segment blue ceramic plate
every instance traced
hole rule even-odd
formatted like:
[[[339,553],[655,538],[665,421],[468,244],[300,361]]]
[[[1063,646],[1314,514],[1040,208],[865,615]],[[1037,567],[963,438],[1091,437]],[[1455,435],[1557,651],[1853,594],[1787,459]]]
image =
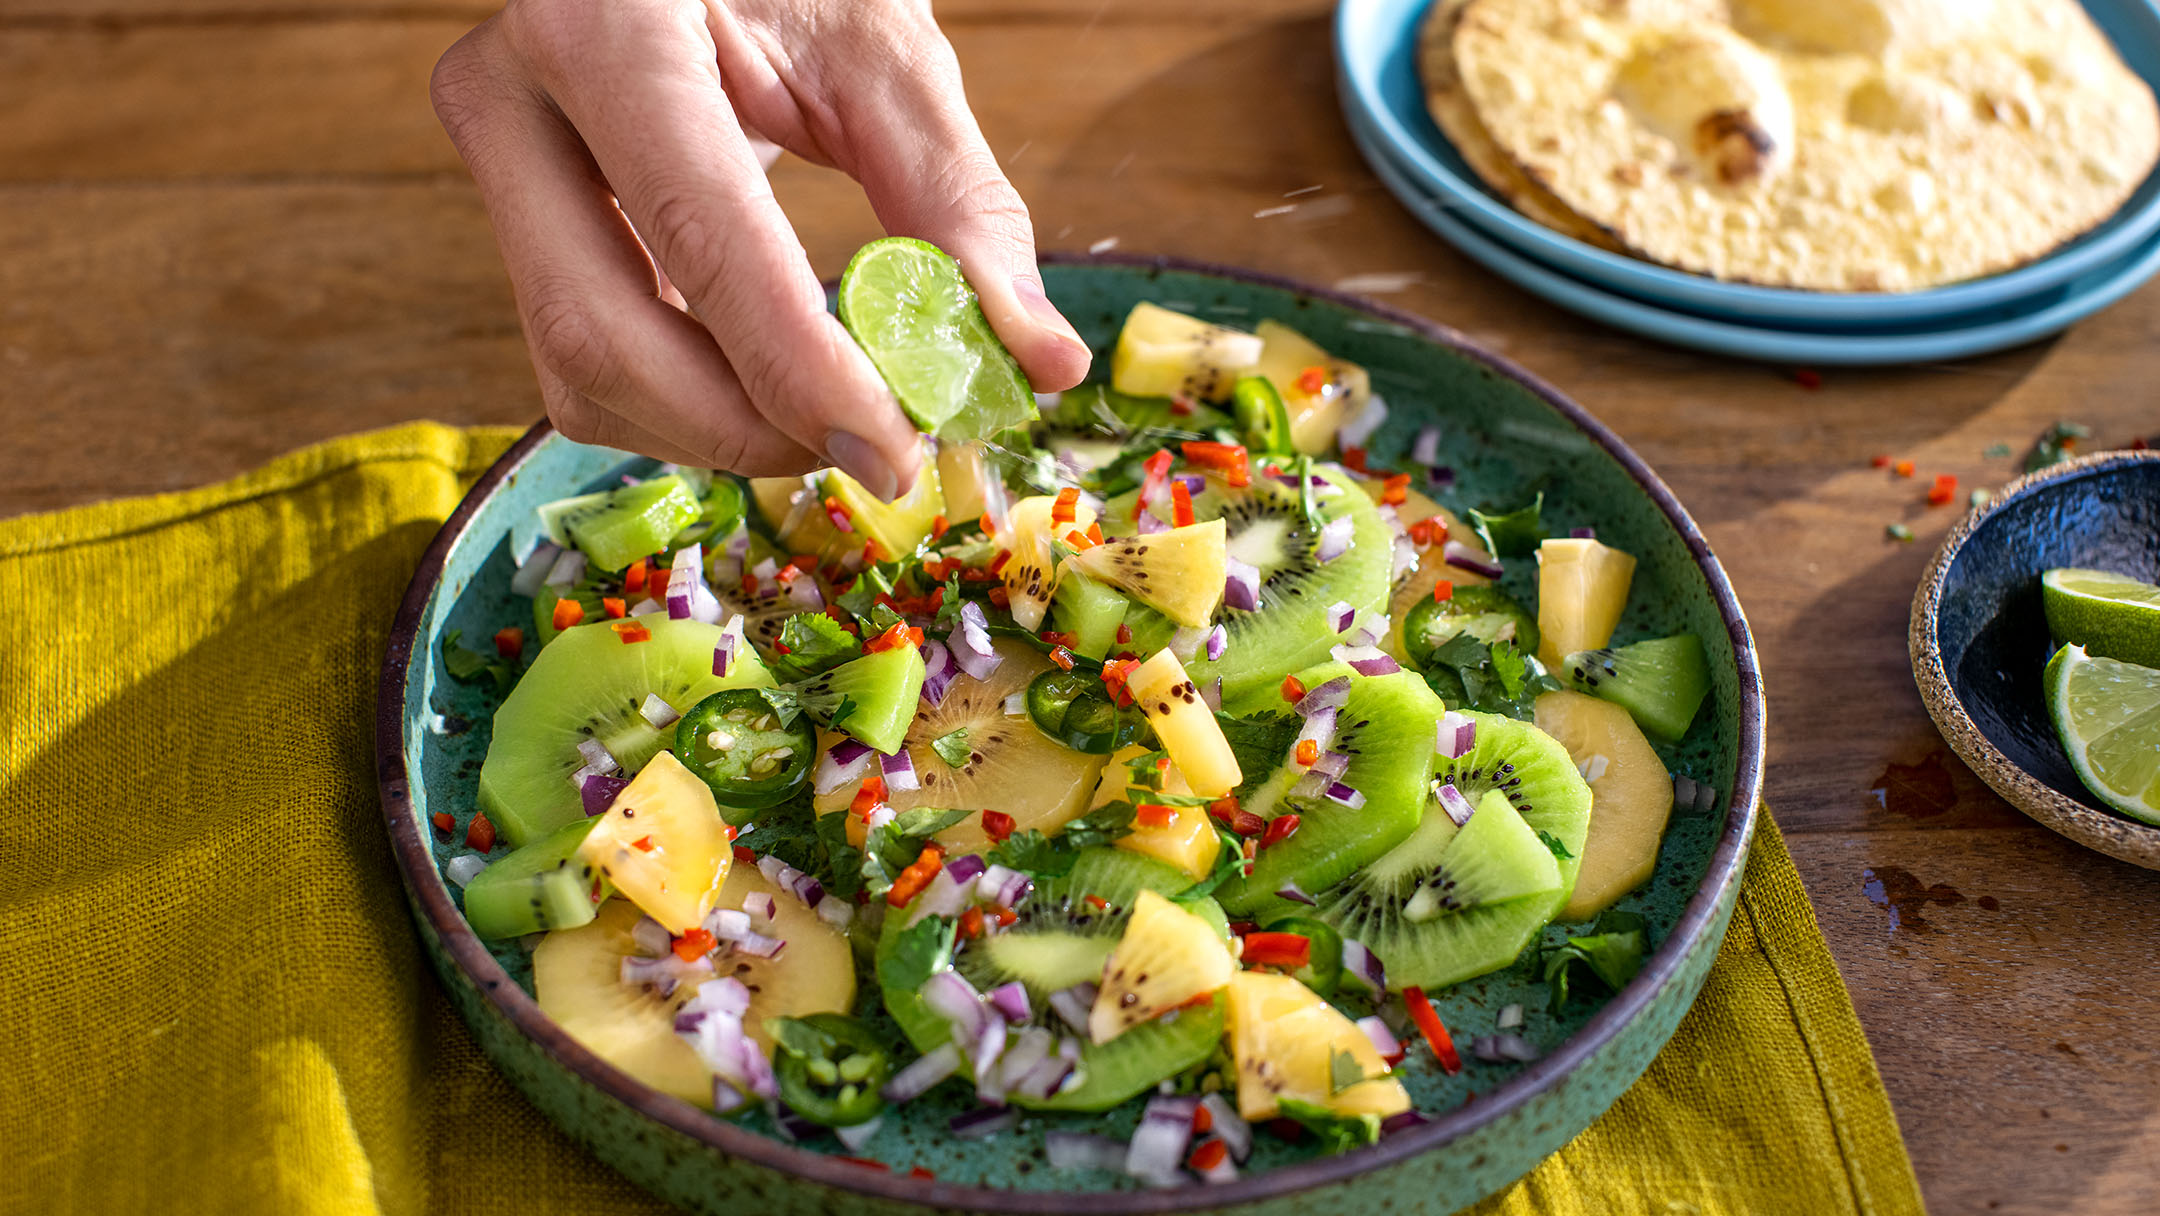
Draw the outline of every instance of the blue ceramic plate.
[[[2160,174],[2147,179],[2116,214],[2090,232],[2030,264],[1979,280],[1912,293],[1823,293],[1726,283],[1602,250],[1549,229],[1522,215],[1481,183],[1429,117],[1417,71],[1417,33],[1431,0],[1340,0],[1335,23],[1341,103],[1352,124],[1370,130],[1366,159],[1390,164],[1420,191],[1447,206],[1455,231],[1475,231],[1487,240],[1587,283],[1662,307],[1779,326],[1917,324],[2008,305],[2122,262],[2160,229]],[[2087,0],[2087,8],[2131,69],[2150,82],[2160,81],[2160,9],[2148,0]]]
[[[891,1173],[849,1163],[829,1136],[787,1143],[761,1112],[727,1121],[639,1084],[592,1055],[543,1014],[530,995],[530,957],[516,942],[483,942],[472,933],[440,868],[460,852],[497,699],[491,689],[453,682],[443,668],[440,642],[448,629],[483,638],[532,609],[507,591],[516,556],[530,547],[535,506],[649,467],[618,452],[573,444],[538,426],[481,479],[426,553],[393,627],[379,702],[378,764],[390,839],[431,962],[483,1049],[540,1109],[629,1177],[686,1208],[732,1216],[950,1210],[1113,1216],[1198,1209],[1279,1213],[1315,1210],[1451,1211],[1507,1185],[1588,1125],[1649,1065],[1701,988],[1737,896],[1763,762],[1762,691],[1750,635],[1730,586],[1699,531],[1655,474],[1588,413],[1523,371],[1435,324],[1342,296],[1243,272],[1143,259],[1050,260],[1046,290],[1102,356],[1134,303],[1145,299],[1246,326],[1273,316],[1368,369],[1395,412],[1372,446],[1375,460],[1395,461],[1427,422],[1443,428],[1442,458],[1457,470],[1452,506],[1519,501],[1541,484],[1553,527],[1589,526],[1639,559],[1618,642],[1693,630],[1710,653],[1713,692],[1685,739],[1658,749],[1667,765],[1720,791],[1719,813],[1674,816],[1652,878],[1620,904],[1646,917],[1656,947],[1640,975],[1618,994],[1550,1010],[1532,958],[1433,995],[1456,1034],[1490,1033],[1501,1008],[1521,1003],[1542,1058],[1526,1065],[1473,1062],[1451,1077],[1425,1059],[1400,1073],[1432,1123],[1336,1158],[1265,1135],[1236,1183],[1147,1191],[1115,1171],[1050,1169],[1040,1152],[1044,1132],[1057,1127],[1129,1135],[1139,1102],[1098,1116],[1030,1114],[1016,1128],[974,1141],[951,1136],[947,1118],[974,1105],[970,1094],[933,1090],[884,1122],[859,1153],[893,1166]],[[1527,595],[1535,563],[1518,561],[1502,581]],[[438,839],[427,819],[447,811],[458,828]],[[935,1171],[934,1182],[906,1175],[916,1165]]]
[[[2043,613],[2040,576],[2058,566],[2102,569],[2160,583],[2160,452],[2102,452],[2021,478],[1951,531],[1924,576],[1914,603],[1908,643],[1922,697],[1945,738],[1972,770],[2014,805],[2065,836],[2126,861],[2160,870],[2160,827],[2131,820],[2108,809],[2083,786],[2062,751],[2046,705],[2043,669],[2054,649]]]
[[[1371,146],[1369,135],[1353,123],[1351,134],[1383,183],[1414,216],[1474,261],[1548,302],[1627,332],[1706,352],[1787,365],[1870,366],[1932,362],[1978,355],[2046,338],[2123,297],[2160,270],[2160,237],[2137,249],[2128,257],[2043,294],[2031,311],[2003,308],[1966,318],[1967,323],[1943,322],[1942,327],[1874,325],[1865,333],[1834,333],[1756,326],[1717,320],[1646,304],[1561,273],[1494,240],[1459,219],[1461,212],[1417,188]]]

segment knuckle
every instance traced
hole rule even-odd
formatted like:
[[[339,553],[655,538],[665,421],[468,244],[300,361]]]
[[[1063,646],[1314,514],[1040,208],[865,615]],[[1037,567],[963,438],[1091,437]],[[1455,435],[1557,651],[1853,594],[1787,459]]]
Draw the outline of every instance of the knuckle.
[[[591,309],[571,291],[543,291],[531,309],[527,321],[529,340],[539,364],[566,384],[584,395],[607,400],[619,385],[620,378],[603,325]]]
[[[541,70],[558,70],[577,59],[582,50],[592,45],[594,29],[590,22],[607,5],[590,5],[572,0],[513,0],[502,12],[506,34],[522,56]]]
[[[571,392],[552,392],[546,394],[548,416],[554,428],[566,438],[581,444],[606,446],[605,423],[607,416],[599,407],[589,400]]]
[[[454,141],[460,141],[471,130],[475,116],[487,107],[490,94],[490,72],[481,43],[483,27],[458,40],[438,60],[430,76],[429,95],[433,109],[439,121]]]

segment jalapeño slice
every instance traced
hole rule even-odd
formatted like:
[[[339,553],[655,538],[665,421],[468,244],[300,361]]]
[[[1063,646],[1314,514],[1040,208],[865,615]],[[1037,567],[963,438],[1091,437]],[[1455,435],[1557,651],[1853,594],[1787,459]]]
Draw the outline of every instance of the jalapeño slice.
[[[1322,997],[1332,995],[1340,985],[1343,968],[1343,944],[1339,933],[1327,923],[1312,917],[1292,916],[1273,921],[1264,928],[1266,932],[1298,934],[1310,940],[1309,963],[1290,974]]]
[[[1237,379],[1233,392],[1233,411],[1246,446],[1252,454],[1288,454],[1294,451],[1291,435],[1291,426],[1285,403],[1272,383],[1263,377],[1250,376]]]
[[[1138,709],[1117,707],[1095,674],[1049,670],[1033,678],[1026,691],[1026,704],[1030,718],[1045,735],[1072,749],[1089,754],[1106,755],[1140,739],[1148,728]]]
[[[769,703],[755,689],[730,689],[713,694],[685,713],[677,726],[674,750],[679,760],[708,784],[721,808],[751,811],[767,808],[789,798],[807,782],[817,757],[817,741],[813,725],[806,716],[798,716],[792,725],[784,725]]]
[[[1540,635],[1534,617],[1498,587],[1483,584],[1455,588],[1450,599],[1439,601],[1422,597],[1404,616],[1402,631],[1406,656],[1421,670],[1432,669],[1435,653],[1456,637],[1466,634],[1487,645],[1507,639],[1526,654],[1537,650]]]
[[[890,1074],[890,1059],[886,1049],[867,1026],[853,1018],[833,1013],[815,1013],[799,1019],[777,1018],[765,1023],[775,1040],[775,1074],[781,1100],[798,1115],[830,1128],[856,1126],[878,1115],[885,1105],[880,1093]]]

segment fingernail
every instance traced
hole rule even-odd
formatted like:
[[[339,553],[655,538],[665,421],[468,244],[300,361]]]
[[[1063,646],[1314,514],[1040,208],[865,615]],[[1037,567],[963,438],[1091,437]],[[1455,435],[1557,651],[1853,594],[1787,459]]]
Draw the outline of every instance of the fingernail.
[[[1047,297],[1038,281],[1025,276],[1015,278],[1015,290],[1027,311],[1038,324],[1056,334],[1071,345],[1084,352],[1089,350],[1074,328]]]
[[[898,493],[897,475],[872,444],[857,435],[843,431],[833,431],[827,439],[826,455],[831,462],[881,500],[891,502]]]

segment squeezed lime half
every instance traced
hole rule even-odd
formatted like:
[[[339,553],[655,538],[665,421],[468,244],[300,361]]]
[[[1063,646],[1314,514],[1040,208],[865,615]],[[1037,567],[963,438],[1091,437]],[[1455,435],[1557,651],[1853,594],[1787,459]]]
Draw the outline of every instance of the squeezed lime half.
[[[2097,798],[2124,814],[2149,823],[2160,824],[2160,670],[2092,655],[2076,644],[2063,646],[2050,660],[2045,675],[2050,714],[2069,759],[2080,779]]]
[[[2060,568],[2047,571],[2042,577],[2043,607],[2050,629],[2058,642],[2078,644],[2090,654],[2160,668],[2160,587],[2117,573],[2094,569]]]
[[[994,333],[957,261],[933,245],[910,238],[885,238],[867,244],[854,256],[841,277],[837,302],[839,319],[872,360],[903,409],[921,430],[951,442],[981,439],[1037,418],[1036,401],[1025,375]]]

